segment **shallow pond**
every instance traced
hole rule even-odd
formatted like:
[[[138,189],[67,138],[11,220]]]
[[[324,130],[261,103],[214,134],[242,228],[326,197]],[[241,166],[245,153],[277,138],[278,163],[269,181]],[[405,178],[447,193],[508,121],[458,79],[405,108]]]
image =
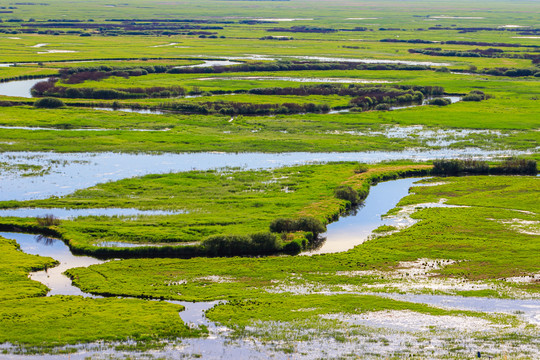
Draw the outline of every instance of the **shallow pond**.
[[[170,343],[163,349],[152,352],[156,357],[175,358],[182,358],[188,354],[194,354],[198,357],[213,359],[235,358],[240,359],[287,359],[288,355],[278,350],[279,345],[265,344],[253,339],[243,339],[233,340],[228,336],[229,330],[218,326],[205,318],[204,312],[219,303],[215,302],[192,303],[177,301],[169,302],[186,306],[186,310],[180,313],[181,318],[192,326],[203,325],[208,326],[210,333],[209,338],[193,339],[182,339],[181,342]],[[51,290],[48,295],[76,295],[94,297],[71,285],[71,281],[61,273],[70,268],[103,263],[103,261],[84,256],[74,256],[63,242],[59,240],[27,234],[1,232],[0,236],[18,241],[23,252],[44,256],[49,256],[61,262],[60,266],[31,274],[31,278],[47,285]],[[330,225],[328,231],[329,243],[335,235],[337,240],[334,244],[344,250],[352,245],[349,241],[348,233],[352,232],[369,234],[367,230],[380,226],[380,216],[397,203],[401,197],[407,195],[409,187],[419,179],[401,179],[393,181],[381,183],[372,188],[364,206],[355,216],[344,217],[334,224]],[[428,304],[439,307],[487,312],[501,312],[513,314],[519,312],[529,322],[540,323],[540,300],[508,300],[481,298],[466,298],[455,296],[384,294],[375,293],[375,295],[406,301]],[[332,339],[324,348],[310,341],[297,343],[299,353],[298,358],[318,359],[329,350],[333,355],[340,354],[345,355],[351,351],[357,351],[365,347],[374,353],[386,354],[388,347],[379,349],[377,345],[363,338],[358,342],[346,342],[342,344],[334,344]],[[76,345],[77,352],[65,357],[71,359],[84,359],[89,356],[101,355],[116,356],[136,356],[142,354],[115,350],[113,346],[99,344]],[[63,356],[43,355],[8,355],[14,359],[54,359]],[[388,335],[391,342],[406,335]],[[392,345],[399,349],[403,346],[399,342]],[[414,338],[407,337],[407,341],[415,343]],[[10,346],[2,345],[0,347],[9,350]],[[352,241],[358,241],[358,236],[354,236]],[[345,237],[344,243],[338,237]]]
[[[20,80],[0,83],[0,95],[5,96],[19,97],[28,98],[32,98],[31,89],[36,83],[41,82],[46,80],[44,79],[33,79],[31,80]]]
[[[69,248],[63,241],[43,236],[39,236],[31,234],[18,233],[0,232],[0,236],[17,241],[20,246],[22,251],[29,254],[38,255],[46,257],[50,257],[60,262],[58,266],[43,271],[31,272],[29,277],[46,285],[51,290],[46,296],[59,295],[75,295],[87,297],[94,297],[94,295],[85,293],[71,284],[71,280],[62,273],[67,270],[76,267],[86,267],[91,265],[104,263],[104,261],[88,256],[76,256],[72,254]]]
[[[38,199],[66,195],[76,190],[93,186],[100,183],[149,174],[225,168],[254,169],[268,169],[307,163],[325,163],[331,161],[357,161],[367,163],[373,163],[389,160],[409,159],[421,161],[444,158],[456,158],[471,157],[489,159],[495,157],[527,153],[529,152],[470,149],[445,149],[421,151],[412,150],[395,152],[383,152],[309,153],[305,152],[272,154],[264,153],[182,153],[178,154],[166,153],[161,154],[89,153],[18,152],[0,152],[0,162],[9,165],[37,165],[48,170],[39,176],[28,176],[24,172],[8,171],[0,173],[0,200],[20,200]]]

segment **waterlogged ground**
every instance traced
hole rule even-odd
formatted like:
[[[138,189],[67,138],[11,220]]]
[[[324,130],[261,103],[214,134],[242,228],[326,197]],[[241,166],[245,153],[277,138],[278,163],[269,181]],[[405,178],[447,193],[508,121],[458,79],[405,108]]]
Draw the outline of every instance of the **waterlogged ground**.
[[[211,333],[208,338],[161,343],[153,352],[156,357],[179,358],[190,356],[218,359],[228,355],[243,358],[288,358],[353,357],[361,351],[369,358],[416,355],[430,357],[471,356],[480,351],[484,356],[539,357],[540,300],[535,291],[535,276],[472,279],[470,274],[456,278],[439,275],[466,262],[473,268],[475,260],[470,252],[468,261],[451,256],[440,258],[430,256],[412,261],[400,261],[392,266],[384,265],[384,244],[376,244],[388,237],[395,247],[404,246],[397,237],[409,228],[423,234],[418,227],[437,220],[417,219],[414,210],[431,211],[434,205],[443,210],[469,211],[494,191],[500,196],[493,205],[516,201],[503,196],[513,194],[521,187],[533,187],[538,178],[464,178],[431,179],[423,186],[413,188],[415,194],[402,200],[403,207],[396,209],[390,233],[401,227],[401,232],[386,236],[380,231],[364,245],[379,247],[380,260],[372,259],[371,270],[358,270],[358,260],[363,258],[359,247],[345,253],[294,258],[242,259],[196,259],[188,261],[166,260],[133,260],[115,261],[84,269],[73,269],[68,272],[76,276],[76,284],[87,291],[100,293],[101,289],[119,296],[135,296],[140,292],[159,297],[182,300],[224,299],[224,303],[202,303],[197,307],[181,301],[188,308],[181,318],[192,326],[206,324]],[[34,244],[43,249],[39,253],[57,258],[62,262],[82,263],[68,254],[60,256],[54,244],[60,245],[63,253],[69,250],[58,240],[35,242],[32,236],[2,233],[2,237],[20,239],[24,252],[36,253]],[[83,347],[72,358],[90,355],[94,358],[123,357],[139,354],[132,343],[133,352],[119,349],[112,350],[103,344],[90,344]],[[493,210],[502,214],[509,211],[519,214],[513,218],[537,216],[537,206],[533,201],[521,199],[515,209]],[[65,282],[49,282],[52,293],[64,294],[67,288],[76,288]],[[370,210],[370,201],[377,203],[376,191],[389,192],[384,183],[375,187],[363,210]],[[462,194],[471,180],[485,185],[477,190]],[[497,295],[525,298],[521,300],[473,297]],[[498,252],[487,251],[483,255],[488,264]],[[448,197],[443,201],[426,202],[442,193]],[[131,291],[116,282],[116,276],[121,276],[121,283],[130,284]],[[201,311],[212,308],[207,314],[212,321],[205,320]],[[91,276],[97,270],[101,278],[95,283]],[[408,179],[404,183],[405,189],[416,180]],[[530,266],[538,271],[536,263],[531,258]],[[276,277],[279,268],[289,270]],[[518,254],[523,250],[514,245],[513,251]],[[538,240],[525,233],[531,242]],[[37,272],[31,278],[40,279]],[[165,288],[158,283],[165,280]],[[135,265],[136,271],[127,271]],[[503,267],[498,272],[509,271]],[[379,210],[381,216],[387,210]],[[60,271],[54,277],[61,278]]]

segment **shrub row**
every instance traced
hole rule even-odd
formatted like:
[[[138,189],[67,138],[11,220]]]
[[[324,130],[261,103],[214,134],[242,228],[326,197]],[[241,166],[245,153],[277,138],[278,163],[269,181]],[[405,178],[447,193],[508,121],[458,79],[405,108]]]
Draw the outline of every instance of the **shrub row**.
[[[487,162],[481,160],[467,159],[435,160],[433,163],[432,175],[453,176],[467,174],[482,175],[486,175],[490,174],[495,175],[536,175],[538,172],[536,160],[511,157],[492,167],[491,168]]]
[[[44,96],[53,97],[76,98],[99,99],[126,99],[149,98],[164,98],[180,96],[186,95],[186,89],[180,86],[164,87],[135,88],[113,89],[76,88],[68,88],[56,85],[58,79],[51,78],[46,81],[40,82],[36,84],[32,87],[31,92],[34,97],[40,97]]]
[[[268,232],[266,233],[262,233],[247,235],[216,235],[203,240],[202,245],[203,251],[209,256],[227,256],[248,255],[271,254],[279,252],[283,249],[282,239],[274,234]]]
[[[301,104],[293,103],[271,104],[260,104],[233,102],[217,101],[219,102],[190,103],[192,102],[172,102],[160,104],[158,108],[166,110],[184,113],[203,114],[209,114],[216,113],[226,115],[260,115],[283,114],[312,113],[327,113],[331,108],[326,104],[321,105],[312,103]]]

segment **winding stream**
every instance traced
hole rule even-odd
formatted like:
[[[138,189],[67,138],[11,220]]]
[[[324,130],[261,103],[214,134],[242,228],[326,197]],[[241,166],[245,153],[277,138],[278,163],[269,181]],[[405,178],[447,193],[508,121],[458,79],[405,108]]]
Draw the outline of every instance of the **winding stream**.
[[[368,197],[364,201],[362,206],[353,210],[348,214],[341,216],[338,221],[331,223],[327,226],[327,232],[320,236],[326,239],[320,248],[303,253],[309,255],[342,252],[349,250],[358,245],[366,241],[372,233],[372,231],[382,225],[397,225],[398,219],[381,217],[398,204],[400,199],[408,195],[409,188],[417,181],[422,178],[406,178],[381,183],[371,187]]]
[[[219,153],[215,152],[174,154],[170,153],[155,154],[141,153],[137,154],[121,153],[65,153],[43,152],[0,152],[0,163],[7,167],[21,165],[40,165],[45,171],[34,177],[23,171],[15,171],[3,170],[0,174],[0,200],[18,200],[43,199],[52,196],[62,196],[100,183],[149,174],[228,168],[251,170],[252,169],[270,169],[287,166],[310,163],[325,163],[331,161],[357,161],[367,163],[373,163],[389,160],[411,159],[420,161],[447,158],[457,158],[472,157],[486,159],[497,157],[528,153],[529,152],[471,149],[412,150],[392,152],[380,151],[370,152],[314,153],[301,152],[291,153]]]

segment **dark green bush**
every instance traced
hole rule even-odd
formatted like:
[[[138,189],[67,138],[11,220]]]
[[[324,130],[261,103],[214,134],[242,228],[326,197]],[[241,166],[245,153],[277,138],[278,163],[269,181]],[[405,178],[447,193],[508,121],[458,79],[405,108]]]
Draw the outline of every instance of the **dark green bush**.
[[[434,160],[433,165],[432,173],[436,175],[442,175],[451,176],[461,174],[489,174],[489,165],[484,161],[469,159],[459,160],[461,159],[452,159],[448,160]]]
[[[283,233],[299,231],[304,231],[313,233],[315,237],[319,234],[325,232],[326,230],[325,226],[321,222],[315,218],[311,217],[302,217],[295,220],[287,218],[280,218],[273,221],[270,225],[270,231],[276,233]]]
[[[267,232],[265,233],[257,233],[251,235],[251,239],[253,244],[253,248],[259,253],[272,253],[281,250],[283,245],[280,237],[279,237],[271,233]]]
[[[208,256],[234,256],[250,254],[261,254],[276,253],[282,249],[282,242],[276,235],[269,233],[257,233],[259,234],[245,235],[218,235],[209,237],[202,242],[202,245]]]
[[[285,218],[278,218],[273,221],[270,225],[270,231],[276,233],[285,233],[295,231],[295,222],[293,219]]]
[[[358,204],[360,200],[360,198],[357,191],[351,187],[347,185],[340,185],[334,190],[334,194],[336,198],[348,201],[350,202],[351,206],[354,206]]]
[[[326,232],[326,228],[318,219],[311,217],[301,217],[295,221],[296,231],[304,231],[313,233],[315,238],[318,234]]]
[[[436,98],[431,100],[427,103],[430,105],[441,106],[446,106],[452,103],[451,102],[449,99],[443,98]]]
[[[460,100],[465,101],[476,101],[478,102],[483,100],[483,97],[481,95],[473,94],[469,94],[465,96]]]
[[[49,109],[64,107],[65,105],[63,101],[59,99],[55,98],[51,98],[45,97],[47,98],[42,98],[37,100],[33,105],[37,108],[51,108]]]
[[[380,104],[376,105],[374,109],[378,111],[386,111],[390,110],[390,105],[385,103]]]
[[[299,243],[295,241],[291,241],[284,246],[283,251],[287,253],[292,255],[296,255],[298,254],[302,251],[302,247]]]

